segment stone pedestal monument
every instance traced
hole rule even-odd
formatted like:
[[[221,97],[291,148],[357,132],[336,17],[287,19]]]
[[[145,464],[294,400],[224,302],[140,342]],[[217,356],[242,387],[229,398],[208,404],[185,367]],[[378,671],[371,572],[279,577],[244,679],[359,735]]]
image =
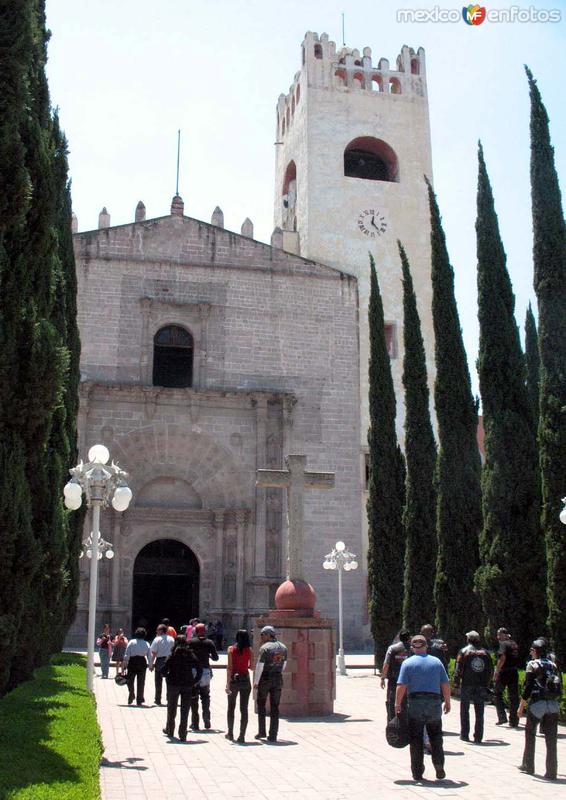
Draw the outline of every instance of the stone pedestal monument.
[[[288,561],[287,580],[280,585],[275,596],[275,608],[257,619],[254,631],[254,651],[259,650],[259,632],[264,625],[269,624],[275,626],[279,638],[288,647],[289,659],[285,674],[280,709],[282,715],[297,717],[316,716],[332,714],[335,695],[336,667],[335,625],[333,620],[323,619],[315,609],[316,594],[313,588],[305,579],[303,562],[304,520],[304,489],[332,489],[335,483],[334,473],[305,471],[306,455],[290,455],[285,460],[288,470],[257,469],[257,486],[286,489],[288,502]]]

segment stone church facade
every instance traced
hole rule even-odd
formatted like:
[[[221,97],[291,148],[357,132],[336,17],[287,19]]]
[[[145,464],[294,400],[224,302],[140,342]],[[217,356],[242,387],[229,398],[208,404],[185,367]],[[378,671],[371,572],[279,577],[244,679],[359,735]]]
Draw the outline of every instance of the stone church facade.
[[[252,223],[246,219],[240,235],[224,230],[221,209],[216,209],[209,224],[185,216],[181,197],[174,197],[170,216],[146,221],[143,204],[139,204],[132,224],[113,227],[104,208],[97,230],[75,234],[82,355],[80,453],[102,441],[129,474],[134,501],[125,515],[104,512],[102,536],[113,542],[116,558],[100,564],[99,618],[129,629],[143,620],[151,627],[164,614],[180,625],[192,616],[221,619],[229,633],[272,605],[274,591],[286,573],[285,494],[280,490],[255,487],[257,468],[282,468],[287,454],[306,454],[308,469],[336,472],[336,488],[329,492],[308,491],[305,503],[305,566],[323,615],[338,616],[336,574],[322,569],[323,558],[341,538],[358,557],[360,568],[345,579],[345,630],[347,646],[361,646],[370,639],[367,611],[367,518],[368,337],[369,251],[374,255],[382,294],[397,403],[399,440],[403,440],[402,335],[402,285],[397,239],[402,239],[410,261],[420,314],[431,386],[434,379],[434,342],[431,312],[429,213],[424,175],[432,177],[425,54],[403,46],[393,69],[385,58],[374,63],[370,49],[337,48],[327,35],[308,32],[302,44],[300,69],[276,105],[275,227],[270,246],[254,241]],[[69,641],[85,643],[89,565],[83,564],[78,613]]]
[[[323,614],[337,616],[336,577],[322,569],[323,558],[342,537],[355,552],[361,545],[360,497],[357,281],[340,271],[284,252],[277,231],[271,246],[183,215],[182,201],[176,197],[169,216],[146,221],[138,207],[136,223],[75,234],[81,350],[80,454],[83,458],[91,444],[102,442],[128,473],[134,501],[123,515],[108,509],[102,513],[102,537],[113,543],[115,558],[100,561],[98,619],[129,630],[142,621],[151,628],[165,614],[179,626],[193,616],[222,621],[230,633],[272,605],[274,592],[286,573],[285,496],[280,490],[255,487],[257,468],[281,468],[288,453],[306,454],[308,467],[336,472],[336,488],[327,492],[308,491],[305,506],[305,562]],[[364,569],[351,576],[346,621],[350,641],[359,645],[363,636],[365,597]],[[84,642],[87,627],[88,563],[82,563],[78,613],[68,641]],[[102,226],[110,224],[107,215],[101,215]]]

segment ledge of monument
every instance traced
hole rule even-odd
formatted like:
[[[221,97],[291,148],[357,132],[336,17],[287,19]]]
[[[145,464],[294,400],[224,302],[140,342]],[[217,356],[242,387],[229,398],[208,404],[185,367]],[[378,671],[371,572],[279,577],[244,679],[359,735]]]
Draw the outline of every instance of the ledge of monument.
[[[284,614],[285,613],[271,609],[267,614],[256,618],[255,622],[256,626],[261,628],[266,625],[272,624],[275,629],[280,628],[312,628],[335,629],[337,622],[333,619],[320,617],[320,612],[315,612],[316,616],[304,617],[292,616],[288,613]]]

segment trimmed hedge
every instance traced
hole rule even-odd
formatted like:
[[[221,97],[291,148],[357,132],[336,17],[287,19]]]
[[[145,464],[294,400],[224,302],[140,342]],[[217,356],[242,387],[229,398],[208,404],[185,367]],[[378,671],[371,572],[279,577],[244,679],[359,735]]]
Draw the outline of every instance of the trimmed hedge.
[[[97,721],[94,698],[86,688],[85,657],[73,654],[58,654],[52,658],[50,664],[37,670],[32,680],[21,685],[0,700],[0,797],[4,800],[100,800],[99,767],[103,748]]]

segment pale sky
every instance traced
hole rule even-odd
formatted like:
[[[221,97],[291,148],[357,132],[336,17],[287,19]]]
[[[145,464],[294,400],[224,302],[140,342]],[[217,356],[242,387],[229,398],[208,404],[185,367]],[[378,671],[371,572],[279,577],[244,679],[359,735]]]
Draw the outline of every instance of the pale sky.
[[[457,296],[474,385],[477,336],[475,231],[477,162],[477,139],[482,139],[516,298],[518,323],[523,327],[526,304],[532,298],[532,236],[529,176],[529,98],[523,64],[527,62],[537,79],[549,116],[558,172],[563,187],[566,170],[566,0],[517,3],[499,1],[486,9],[560,9],[562,20],[557,23],[496,23],[486,20],[481,26],[434,22],[408,24],[396,22],[397,9],[462,9],[462,2],[360,0],[347,5],[344,0],[110,0],[47,0],[47,21],[52,32],[48,68],[51,96],[69,141],[73,204],[80,230],[96,229],[101,206],[107,206],[113,225],[132,221],[137,200],[144,200],[149,218],[168,214],[175,187],[177,129],[182,130],[180,188],[187,215],[209,222],[216,204],[224,211],[226,228],[239,232],[245,216],[253,219],[256,240],[269,241],[273,225],[275,106],[279,93],[286,93],[300,64],[300,46],[306,31],[326,32],[339,45],[343,44],[341,14],[345,11],[345,42],[352,48],[371,47],[374,63],[385,56],[393,66],[402,45],[425,48],[432,141],[434,181],[456,277]]]

